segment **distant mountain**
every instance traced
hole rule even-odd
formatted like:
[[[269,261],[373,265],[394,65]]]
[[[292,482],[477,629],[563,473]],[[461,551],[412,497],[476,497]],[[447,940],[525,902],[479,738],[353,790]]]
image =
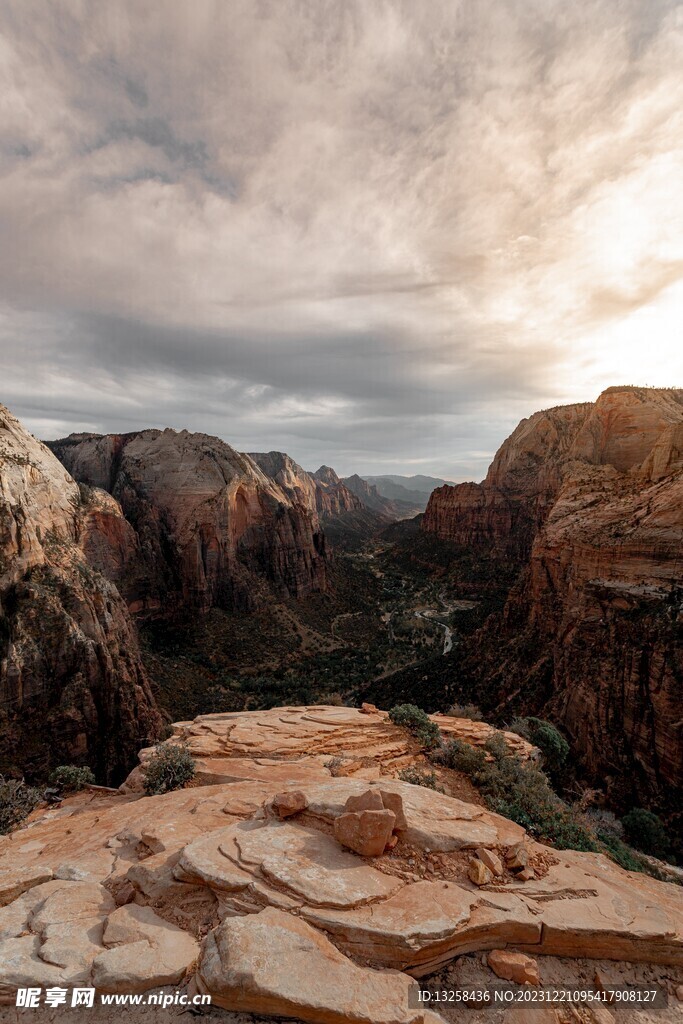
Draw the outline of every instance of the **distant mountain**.
[[[421,512],[425,510],[430,494],[438,487],[451,482],[438,478],[419,474],[411,476],[390,475],[368,476],[362,478],[369,484],[375,487],[380,496],[392,500],[415,506]]]
[[[366,507],[375,511],[393,520],[411,518],[423,511],[426,505],[428,496],[418,495],[419,501],[412,500],[408,491],[408,500],[403,500],[382,495],[376,486],[355,473],[342,481],[350,491],[358,497]]]

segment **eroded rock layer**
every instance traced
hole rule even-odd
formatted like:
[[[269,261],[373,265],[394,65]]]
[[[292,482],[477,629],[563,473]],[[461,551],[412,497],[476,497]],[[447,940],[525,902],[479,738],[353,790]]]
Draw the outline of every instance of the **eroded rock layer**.
[[[155,739],[162,725],[139,656],[136,638],[125,604],[113,582],[135,554],[137,541],[118,504],[105,492],[84,493],[51,452],[28,433],[4,407],[0,406],[0,696],[1,720],[0,761],[2,770],[9,768],[40,776],[51,765],[73,762],[91,764],[101,781],[120,780],[129,768],[141,743]]]
[[[500,619],[493,620],[476,638],[464,677],[491,708],[549,714],[568,731],[587,768],[598,778],[607,777],[615,791],[634,789],[640,798],[679,790],[683,779],[683,725],[680,714],[683,680],[683,391],[611,387],[593,404],[559,407],[524,419],[498,452],[484,483],[439,488],[431,497],[422,528],[445,540],[491,553],[520,567],[522,574]]]
[[[623,871],[601,855],[549,850],[526,837],[521,827],[478,806],[394,778],[400,758],[416,760],[410,741],[379,712],[320,707],[275,709],[252,715],[209,716],[176,726],[176,741],[184,738],[201,755],[204,766],[221,764],[222,782],[211,784],[205,768],[194,788],[139,799],[134,792],[80,794],[33,818],[29,826],[0,841],[0,994],[9,1002],[17,986],[91,984],[106,992],[138,991],[185,981],[223,1007],[317,1022],[437,1022],[437,1015],[410,1007],[411,979],[431,973],[466,951],[490,949],[683,965],[683,890]],[[366,805],[376,790],[397,809],[397,842],[382,855],[364,858],[342,847],[334,837],[334,822],[355,799]],[[499,871],[487,884],[474,885],[467,871],[474,851]],[[507,866],[522,847],[535,876],[526,881]],[[452,733],[465,735],[473,724],[451,719]],[[289,803],[300,808],[282,821],[274,809]],[[273,798],[296,790],[304,799]],[[349,775],[338,776],[339,761],[346,761]]]

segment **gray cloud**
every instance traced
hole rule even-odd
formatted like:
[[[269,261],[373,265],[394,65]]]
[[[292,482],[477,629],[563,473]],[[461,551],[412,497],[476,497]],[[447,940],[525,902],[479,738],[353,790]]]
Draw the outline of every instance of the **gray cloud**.
[[[582,0],[570,6],[557,0],[234,0],[160,6],[149,0],[95,6],[10,0],[3,6],[0,125],[0,397],[42,437],[84,428],[107,430],[166,424],[217,433],[241,449],[283,448],[308,467],[327,461],[341,471],[425,471],[456,478],[481,477],[493,451],[522,415],[557,402],[592,398],[610,382],[682,383],[679,329],[683,284],[683,97],[679,70],[683,53],[683,7],[674,0]]]

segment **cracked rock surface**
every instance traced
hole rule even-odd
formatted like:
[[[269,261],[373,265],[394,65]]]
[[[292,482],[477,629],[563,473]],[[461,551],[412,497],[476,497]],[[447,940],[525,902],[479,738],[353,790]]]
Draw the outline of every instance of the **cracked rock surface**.
[[[683,889],[624,871],[601,855],[551,850],[531,840],[519,826],[483,808],[392,777],[412,754],[405,738],[378,713],[366,714],[352,709],[319,707],[209,717],[175,726],[177,737],[201,746],[203,763],[237,761],[221,781],[152,797],[139,797],[130,783],[124,793],[86,791],[34,815],[26,827],[0,840],[0,996],[10,1002],[17,986],[91,984],[106,992],[138,992],[186,981],[227,1009],[315,1022],[436,1022],[435,1013],[409,1007],[408,993],[415,980],[436,973],[472,951],[506,950],[529,956],[548,955],[683,966]],[[366,857],[343,847],[335,837],[335,824],[350,802],[361,810],[392,806],[397,844],[378,856]],[[467,870],[474,854],[499,864],[501,873],[484,885],[473,884]],[[523,882],[506,863],[506,853],[520,844],[536,876]],[[281,820],[273,808],[273,797],[289,792],[303,794],[302,809]],[[337,778],[326,765],[332,756],[359,767]],[[365,778],[367,763],[358,756],[359,749],[374,751],[376,778]]]

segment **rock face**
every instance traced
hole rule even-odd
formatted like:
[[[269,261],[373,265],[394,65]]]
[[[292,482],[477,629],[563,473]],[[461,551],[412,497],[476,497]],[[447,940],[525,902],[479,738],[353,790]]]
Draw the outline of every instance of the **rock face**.
[[[468,867],[473,851],[488,851],[503,864],[505,850],[525,840],[521,827],[478,806],[395,779],[398,727],[347,708],[277,708],[254,715],[207,716],[175,727],[176,741],[184,737],[209,762],[226,764],[225,781],[170,793],[141,799],[130,793],[80,793],[47,812],[36,813],[28,826],[0,840],[0,996],[11,1002],[17,986],[91,984],[107,992],[144,991],[163,983],[180,984],[184,974],[195,991],[210,993],[217,1005],[267,1016],[290,1016],[313,1023],[438,1022],[429,1011],[409,1008],[412,978],[429,975],[465,952],[489,950],[503,978],[520,968],[526,980],[533,980],[529,956],[543,953],[683,966],[683,891],[678,887],[623,871],[601,855],[551,850],[525,838],[530,860],[539,866],[539,877],[525,883],[507,869],[480,887],[468,880]],[[392,850],[369,859],[343,848],[334,837],[335,823],[350,808],[379,803],[401,809],[405,826]],[[374,781],[359,775],[332,777],[329,754],[362,748],[376,752]],[[269,809],[286,793],[304,793],[306,806],[284,821]],[[409,739],[403,738],[404,757],[409,757]]]
[[[317,513],[323,520],[336,517],[348,512],[354,512],[364,508],[363,502],[350,491],[331,468],[324,466],[314,473],[309,473],[304,470],[286,454],[278,452],[250,453],[249,457],[285,492],[292,501],[302,504],[313,513]]]
[[[101,492],[84,493],[47,448],[32,437],[6,409],[0,405],[0,700],[2,711],[0,770],[20,768],[32,776],[57,763],[89,763],[102,781],[121,780],[141,743],[157,738],[162,725],[139,656],[136,638],[127,609],[111,579],[116,579],[136,550],[136,540],[115,500]],[[110,579],[96,570],[106,565]]]
[[[563,407],[536,414],[519,425],[497,454],[484,483],[440,488],[432,495],[422,528],[445,540],[493,553],[521,569],[520,581],[510,594],[502,619],[495,619],[476,638],[463,674],[468,686],[484,690],[486,706],[548,715],[565,728],[588,769],[599,779],[607,777],[615,791],[632,789],[640,799],[680,788],[683,777],[683,726],[679,717],[683,683],[683,648],[681,644],[683,572],[683,391],[610,387],[594,404]]]
[[[239,454],[218,438],[186,432],[149,430],[125,435],[75,435],[49,445],[77,481],[107,490],[115,497],[136,534],[138,554],[133,571],[125,572],[119,582],[133,612],[168,610],[181,606],[205,611],[214,606],[249,610],[272,589],[280,597],[300,597],[326,588],[325,542],[318,518],[312,485],[306,474],[299,481],[286,455],[278,473],[286,484],[286,489],[265,473],[251,457]],[[271,462],[278,453],[262,457]]]

